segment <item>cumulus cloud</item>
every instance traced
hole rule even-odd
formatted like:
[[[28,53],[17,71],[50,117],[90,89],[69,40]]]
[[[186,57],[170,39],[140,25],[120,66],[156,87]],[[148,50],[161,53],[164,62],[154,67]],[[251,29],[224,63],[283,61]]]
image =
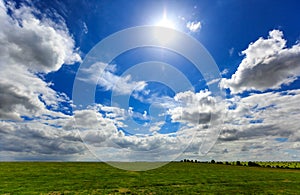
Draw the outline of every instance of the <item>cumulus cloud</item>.
[[[88,110],[79,110],[74,112],[74,116],[69,117],[68,119],[64,120],[59,123],[62,128],[68,131],[73,130],[78,130],[83,141],[96,155],[98,157],[102,160],[113,160],[117,161],[130,160],[153,160],[155,158],[161,157],[155,160],[166,160],[170,159],[175,155],[180,154],[188,142],[183,136],[180,140],[173,134],[160,134],[155,132],[151,135],[135,134],[131,135],[125,134],[122,130],[118,129],[117,125],[113,119],[107,118],[105,117],[105,113],[101,113],[94,109]],[[162,124],[155,124],[159,126]]]
[[[251,94],[247,97],[242,97],[236,96],[231,99],[224,100],[228,106],[225,112],[222,116],[224,123],[218,126],[208,126],[207,132],[214,128],[222,128],[217,142],[207,155],[200,158],[204,160],[216,159],[219,160],[280,160],[295,160],[299,154],[299,128],[300,124],[298,119],[300,116],[300,108],[294,105],[300,104],[299,89],[280,92],[271,92],[259,94]],[[195,148],[192,143],[185,154],[186,157],[193,158],[198,158],[200,154],[195,153],[197,146]],[[224,153],[225,148],[227,152]]]
[[[190,143],[184,155],[198,158],[199,143],[210,145],[202,141],[212,132],[218,137],[218,141],[214,147],[204,158],[211,158],[223,160],[238,159],[236,160],[247,159],[257,159],[261,160],[280,159],[280,154],[286,156],[286,159],[291,159],[294,154],[299,154],[295,148],[299,142],[299,134],[298,129],[300,125],[298,118],[300,117],[300,108],[294,105],[300,104],[300,91],[296,89],[279,92],[272,92],[257,94],[251,94],[246,97],[235,96],[230,99],[219,100],[212,97],[209,92],[202,91],[198,93],[188,92],[181,93],[176,95],[176,100],[182,102],[178,106],[169,110],[172,119],[182,123],[188,124],[188,126],[181,126],[185,135],[189,135],[189,131],[193,132],[194,141]],[[260,145],[256,147],[257,140],[260,140]],[[221,120],[219,123],[212,123],[216,120]],[[226,147],[226,153],[222,153]],[[288,154],[283,151],[289,150]],[[214,119],[208,116],[215,116]],[[220,135],[216,133],[220,130]],[[193,143],[198,141],[198,145]],[[208,117],[199,117],[201,115]],[[272,155],[267,154],[272,153]]]
[[[49,159],[55,156],[64,156],[81,154],[86,150],[79,136],[75,132],[63,130],[60,124],[68,120],[68,116],[56,111],[61,109],[61,103],[70,104],[70,100],[65,94],[57,92],[50,88],[50,84],[45,82],[42,75],[59,69],[64,64],[71,64],[82,61],[75,48],[75,43],[66,26],[62,20],[54,22],[34,8],[26,6],[21,4],[17,9],[13,3],[0,1],[0,59],[1,57],[0,65],[1,69],[0,74],[0,120],[1,118],[0,130],[1,154],[14,154],[23,155],[25,160],[29,155],[33,158],[38,157]],[[24,117],[33,119],[31,120],[23,120]]]
[[[55,109],[58,107],[61,102],[69,102],[68,98],[63,94],[58,93],[51,89],[48,84],[33,73],[29,71],[22,66],[16,66],[13,68],[9,66],[3,66],[0,75],[0,85],[1,91],[0,100],[0,118],[5,119],[21,120],[21,117],[24,116],[32,117],[41,115],[43,113],[48,115],[51,111],[46,109],[46,105]]]
[[[162,127],[165,123],[165,121],[158,121],[160,122],[152,123],[149,130],[151,132],[155,132],[161,130]]]
[[[41,158],[48,156],[73,156],[80,155],[85,156],[88,152],[84,145],[83,140],[101,160],[172,160],[182,152],[188,155],[199,157],[199,147],[204,141],[206,136],[219,135],[214,133],[221,131],[218,142],[206,158],[224,158],[242,160],[247,160],[251,158],[265,159],[272,158],[299,156],[299,126],[300,108],[294,105],[299,105],[300,95],[300,90],[292,90],[281,92],[271,92],[259,94],[251,94],[247,97],[235,96],[231,99],[223,100],[213,97],[209,91],[201,91],[197,93],[187,91],[176,94],[174,98],[157,96],[142,100],[143,102],[156,103],[167,109],[172,121],[181,123],[180,129],[174,133],[160,134],[159,131],[166,121],[153,121],[150,129],[151,135],[129,134],[121,129],[124,127],[129,128],[126,124],[127,117],[137,117],[148,120],[151,113],[136,113],[131,109],[126,110],[116,107],[99,105],[83,110],[77,110],[70,116],[54,111],[60,106],[60,102],[70,103],[68,97],[53,90],[49,86],[38,74],[47,73],[58,70],[63,64],[71,64],[81,60],[75,49],[75,43],[62,20],[56,24],[39,12],[40,17],[34,17],[38,11],[30,7],[22,6],[18,9],[12,4],[5,4],[0,0],[0,44],[1,51],[0,92],[0,144],[0,159],[5,159],[5,155],[10,154],[35,155]],[[282,31],[273,30],[267,39],[261,38],[251,44],[243,53],[245,57],[236,73],[229,79],[223,79],[221,83],[223,87],[231,88],[232,93],[239,93],[246,90],[259,90],[263,91],[270,88],[276,88],[294,81],[299,74],[299,43],[287,49]],[[146,83],[142,81],[133,81],[130,76],[123,77],[115,74],[115,66],[107,66],[102,63],[95,63],[88,69],[84,70],[89,77],[82,78],[86,81],[100,86],[107,90],[114,90],[119,93],[126,94],[145,89]],[[191,23],[188,28],[192,31],[198,31],[201,27],[201,22]],[[33,117],[34,120],[17,122],[12,120],[22,120],[22,116]],[[291,154],[284,153],[287,149]]]
[[[0,3],[1,10],[0,8],[0,32],[1,52],[0,56],[3,61],[9,64],[15,64],[19,66],[25,66],[32,71],[37,72],[44,72],[46,73],[58,70],[62,64],[72,64],[81,60],[80,56],[74,51],[74,41],[70,35],[64,23],[56,24],[47,18],[38,19],[34,14],[41,14],[35,9],[29,7],[23,6],[17,9],[12,5],[8,7],[12,14],[8,15],[7,13],[8,9],[2,1]]]
[[[281,87],[281,85],[287,85],[296,80],[300,73],[300,44],[293,45],[290,49],[286,47],[286,41],[283,37],[283,32],[277,30],[269,31],[269,37],[265,39],[261,37],[255,42],[250,44],[247,49],[241,53],[245,56],[234,75],[229,79],[222,79],[220,85],[225,88],[229,88],[233,94],[245,91],[254,90],[264,91],[268,89],[277,89]]]
[[[243,161],[282,161],[283,159],[287,161],[294,160],[299,156],[299,150],[293,148],[293,144],[289,142],[277,142],[274,138],[270,137],[258,137],[258,138],[246,140],[240,140],[228,142],[221,142],[217,143],[207,156],[203,159],[209,160],[213,159],[222,161],[226,160],[230,161],[234,161],[238,160]],[[221,154],[225,147],[229,153]]]
[[[31,148],[35,154],[55,155],[87,153],[80,145],[81,141],[75,130],[79,130],[81,138],[96,155],[102,160],[172,160],[184,151],[184,155],[199,158],[199,148],[208,134],[217,130],[222,130],[218,142],[210,153],[203,158],[247,160],[257,158],[258,154],[263,159],[269,159],[268,153],[273,153],[273,159],[279,158],[278,154],[282,154],[286,148],[295,154],[299,145],[298,121],[300,110],[293,105],[299,104],[300,90],[292,90],[284,92],[273,92],[262,94],[253,94],[248,97],[235,97],[229,100],[224,100],[220,103],[206,91],[195,93],[188,91],[175,96],[177,101],[185,104],[181,109],[181,117],[177,117],[176,109],[172,108],[173,119],[187,124],[181,126],[177,133],[161,134],[156,132],[164,123],[153,124],[153,135],[128,135],[118,128],[116,121],[118,117],[122,123],[126,120],[125,111],[117,108],[98,105],[96,109],[75,111],[73,116],[58,117],[37,122],[17,124],[10,122],[1,123],[0,133],[7,139],[5,143],[18,142],[23,148],[9,144],[2,150],[29,152]],[[217,116],[214,120],[221,118],[225,122],[214,125],[207,125],[212,120],[204,117],[199,120],[192,120],[192,114],[196,118],[203,113],[208,116],[206,112],[201,112],[201,110],[209,111],[212,115]],[[286,143],[279,143],[276,138],[287,138]],[[33,140],[35,147],[30,144],[29,140]],[[199,109],[193,110],[192,107],[197,105]],[[18,138],[18,134],[25,135]]]
[[[0,118],[5,119],[21,120],[21,116],[28,115],[26,116],[40,115],[39,111],[48,112],[45,108],[45,104],[51,107],[55,107],[61,101],[65,101],[66,99],[63,94],[60,94],[51,89],[48,84],[36,75],[39,73],[47,73],[58,70],[64,64],[72,64],[81,60],[74,48],[75,44],[66,27],[62,20],[60,23],[55,23],[34,8],[22,5],[17,9],[12,2],[5,4],[2,0],[0,2],[0,47],[1,51],[0,56],[1,59],[0,64],[1,69],[0,76],[0,86],[1,90],[0,101]],[[36,15],[42,16],[39,19]]]
[[[196,22],[193,22],[189,21],[188,23],[187,21],[186,27],[192,32],[196,32],[200,30],[202,26],[200,21]]]
[[[227,112],[226,105],[227,104],[225,100],[220,99],[220,97],[214,97],[208,90],[204,90],[197,93],[191,91],[181,92],[175,95],[174,99],[176,103],[177,101],[177,106],[168,110],[168,113],[171,117],[172,122],[178,122],[182,125],[180,131],[184,130],[185,136],[189,136],[193,137],[190,150],[194,148],[194,152],[201,154],[206,154],[216,142],[220,132],[222,128],[223,121],[226,117]]]
[[[260,94],[253,94],[247,97],[235,99],[234,104],[236,105],[234,109],[229,109],[224,122],[223,129],[220,135],[219,139],[223,141],[246,140],[254,140],[260,138],[268,138],[272,137],[274,139],[283,137],[288,139],[289,142],[295,142],[299,136],[298,128],[300,124],[297,119],[300,117],[300,107],[294,106],[299,104],[300,90],[290,90],[283,92],[271,92]]]
[[[24,123],[16,123],[7,121],[0,123],[0,138],[1,144],[0,151],[12,152],[19,153],[26,153],[32,155],[38,156],[47,155],[49,156],[54,155],[66,155],[79,154],[84,152],[85,147],[77,133],[71,132],[62,131],[61,129],[35,121]]]
[[[211,92],[206,90],[204,91],[200,91],[199,93],[195,93],[191,91],[181,92],[175,95],[174,100],[179,104],[175,108],[169,109],[168,114],[171,114],[171,119],[175,122],[180,122],[197,125],[200,124],[206,124],[210,123],[212,119],[218,119],[222,109],[218,103],[219,103],[215,97],[211,96]]]

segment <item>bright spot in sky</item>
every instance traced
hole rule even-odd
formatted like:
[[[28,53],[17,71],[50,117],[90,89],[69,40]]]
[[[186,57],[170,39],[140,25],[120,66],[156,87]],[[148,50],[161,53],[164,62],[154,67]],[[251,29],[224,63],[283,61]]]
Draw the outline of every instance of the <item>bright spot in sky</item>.
[[[171,20],[169,19],[168,19],[166,11],[164,11],[164,13],[163,18],[156,23],[157,26],[161,26],[163,27],[175,29],[176,27],[175,23]]]
[[[160,26],[174,29],[175,27],[174,23],[166,18],[164,18],[156,24],[158,25],[156,26]]]

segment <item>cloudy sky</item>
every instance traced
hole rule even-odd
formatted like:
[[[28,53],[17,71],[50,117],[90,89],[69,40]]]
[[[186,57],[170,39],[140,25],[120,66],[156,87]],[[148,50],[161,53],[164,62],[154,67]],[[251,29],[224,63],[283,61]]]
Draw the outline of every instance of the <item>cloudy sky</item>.
[[[299,19],[300,2],[291,0],[279,1],[241,1],[237,0],[215,1],[95,1],[49,1],[0,1],[0,160],[5,161],[17,160],[120,161],[166,161],[187,158],[202,160],[300,160],[300,32]]]

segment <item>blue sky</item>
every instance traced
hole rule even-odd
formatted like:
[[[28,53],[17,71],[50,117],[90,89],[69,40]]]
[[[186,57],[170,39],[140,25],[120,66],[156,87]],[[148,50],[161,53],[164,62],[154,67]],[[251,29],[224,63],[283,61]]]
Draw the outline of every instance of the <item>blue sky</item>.
[[[51,1],[1,1],[0,6],[1,75],[0,84],[1,91],[0,98],[0,160],[86,160],[165,161],[186,158],[205,160],[213,159],[222,160],[300,160],[300,135],[299,130],[300,104],[300,26],[298,25],[300,4],[298,1],[240,1],[236,0],[218,1]],[[105,56],[139,41],[146,45],[124,50],[108,63]],[[133,34],[117,41],[108,42],[103,52],[103,41],[121,32],[126,33],[129,28]],[[199,60],[203,65],[200,69],[192,62],[191,58]],[[152,38],[157,40],[156,44],[152,45]]]

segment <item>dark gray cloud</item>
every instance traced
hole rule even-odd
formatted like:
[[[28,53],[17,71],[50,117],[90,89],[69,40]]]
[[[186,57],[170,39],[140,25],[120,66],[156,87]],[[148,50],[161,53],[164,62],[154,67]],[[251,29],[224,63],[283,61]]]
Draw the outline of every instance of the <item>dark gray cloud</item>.
[[[41,124],[35,124],[39,122],[23,123],[18,124],[7,122],[6,125],[1,125],[0,128],[0,151],[14,152],[21,153],[25,153],[39,155],[63,155],[78,154],[83,153],[86,149],[79,136],[75,133],[65,132],[50,126]]]
[[[16,120],[20,119],[19,117],[19,113],[13,111],[15,110],[17,106],[21,106],[28,110],[29,111],[33,112],[39,108],[32,102],[31,102],[29,97],[21,94],[18,94],[14,88],[16,88],[12,85],[6,84],[1,85],[0,83],[0,92],[1,90],[0,97],[0,118],[5,119],[12,119]]]

